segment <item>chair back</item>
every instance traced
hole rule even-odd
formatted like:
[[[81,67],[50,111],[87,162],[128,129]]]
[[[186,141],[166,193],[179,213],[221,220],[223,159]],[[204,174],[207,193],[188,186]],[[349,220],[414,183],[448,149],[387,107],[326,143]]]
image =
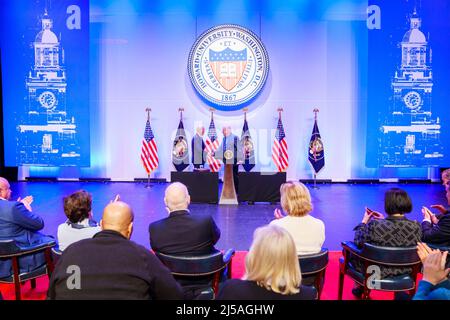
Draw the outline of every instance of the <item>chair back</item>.
[[[213,274],[225,268],[227,264],[224,261],[222,252],[216,252],[211,254],[195,256],[179,256],[169,255],[157,252],[155,252],[156,255],[167,268],[175,275],[197,277],[195,276],[209,275]]]
[[[20,248],[17,245],[15,241],[16,240],[0,240],[0,258],[7,258],[12,256],[20,252]]]
[[[361,251],[361,256],[369,261],[387,266],[394,266],[403,267],[412,266],[421,263],[420,259],[417,253],[417,247],[383,247],[365,243]]]
[[[298,256],[300,266],[301,274],[304,275],[311,275],[320,272],[326,268],[328,264],[328,257],[329,253],[327,248],[322,248],[320,252],[316,254],[302,255]]]

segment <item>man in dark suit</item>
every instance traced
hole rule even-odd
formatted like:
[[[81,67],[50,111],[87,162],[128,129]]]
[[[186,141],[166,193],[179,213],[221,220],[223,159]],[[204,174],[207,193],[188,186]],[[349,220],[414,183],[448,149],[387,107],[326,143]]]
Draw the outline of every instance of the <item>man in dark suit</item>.
[[[238,196],[239,174],[239,165],[242,164],[243,156],[242,146],[239,137],[233,134],[232,131],[231,126],[224,126],[222,130],[223,135],[223,139],[215,154],[215,157],[223,161],[224,164],[233,164],[233,177],[236,194]]]
[[[79,241],[69,246],[59,260],[50,280],[48,299],[84,299],[88,300],[97,299],[106,299],[110,300],[121,299],[145,300],[152,299],[159,300],[182,299],[182,292],[180,287],[174,279],[170,272],[149,250],[129,240],[131,236],[133,227],[133,212],[125,202],[117,201],[108,205],[104,210],[102,219],[100,223],[102,230],[92,238]]]
[[[424,207],[423,206],[422,211],[424,218],[422,224],[422,241],[433,245],[446,247],[450,246],[450,216],[448,208],[441,205],[433,205],[431,207],[439,210],[441,214],[438,216],[434,215],[428,208]],[[445,187],[447,202],[450,206],[450,168],[442,172],[442,180]]]
[[[192,139],[191,145],[192,155],[192,162],[194,166],[194,168],[198,169],[203,167],[206,161],[205,143],[203,139],[204,131],[205,133],[205,128],[201,125],[199,125],[196,129],[196,133]]]
[[[9,182],[0,176],[0,240],[15,240],[19,246],[28,246],[53,240],[52,237],[43,235],[37,231],[41,230],[44,226],[43,219],[32,212],[31,204],[34,197],[28,196],[17,201],[11,201],[11,191]],[[28,272],[45,264],[45,258],[44,253],[39,253],[20,257],[19,262],[20,272]],[[9,276],[12,272],[11,260],[0,261],[0,278]]]
[[[169,215],[167,218],[151,223],[149,227],[150,241],[151,246],[154,251],[174,255],[200,255],[212,253],[216,251],[214,247],[220,237],[220,231],[211,216],[202,217],[191,215],[188,209],[190,202],[190,197],[186,186],[178,182],[170,184],[166,190],[164,199]]]

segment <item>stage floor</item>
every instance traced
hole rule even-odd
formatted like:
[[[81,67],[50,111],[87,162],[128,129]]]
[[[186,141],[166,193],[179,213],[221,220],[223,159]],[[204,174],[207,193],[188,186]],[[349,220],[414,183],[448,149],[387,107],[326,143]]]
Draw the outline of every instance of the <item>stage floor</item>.
[[[116,194],[120,194],[122,200],[130,204],[135,214],[134,231],[131,239],[149,249],[148,224],[168,215],[163,202],[164,192],[167,184],[152,184],[152,188],[146,189],[143,183],[109,182],[105,183],[97,182],[19,182],[10,184],[14,198],[34,195],[33,211],[43,217],[45,222],[43,233],[56,236],[58,225],[66,220],[64,215],[62,197],[80,189],[85,189],[93,194],[93,210],[94,218],[99,222],[104,207]],[[324,246],[332,250],[340,250],[340,242],[353,239],[353,229],[361,220],[366,205],[372,209],[384,212],[383,202],[384,191],[392,187],[399,187],[405,189],[410,195],[413,201],[413,212],[409,215],[410,219],[422,220],[421,206],[428,206],[432,204],[446,204],[444,188],[439,184],[328,184],[320,185],[318,190],[310,188],[314,208],[312,215],[324,221],[326,229],[326,240]],[[193,204],[189,207],[193,215],[212,215],[221,230],[221,237],[216,248],[222,249],[233,248],[237,250],[248,250],[252,240],[252,235],[255,228],[269,223],[273,218],[273,210],[280,206],[263,203],[249,205],[244,203],[237,206],[224,206],[205,204]]]

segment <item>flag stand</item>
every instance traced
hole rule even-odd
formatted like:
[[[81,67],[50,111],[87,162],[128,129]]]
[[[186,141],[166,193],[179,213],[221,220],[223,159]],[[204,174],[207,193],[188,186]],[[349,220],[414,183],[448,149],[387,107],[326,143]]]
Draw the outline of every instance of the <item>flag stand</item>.
[[[317,190],[320,189],[317,185],[317,178],[316,180],[317,176],[315,172],[314,174],[314,183],[312,188]]]
[[[150,173],[148,176],[147,183],[145,187],[145,188],[149,189],[147,188],[152,188],[151,184],[150,183]]]

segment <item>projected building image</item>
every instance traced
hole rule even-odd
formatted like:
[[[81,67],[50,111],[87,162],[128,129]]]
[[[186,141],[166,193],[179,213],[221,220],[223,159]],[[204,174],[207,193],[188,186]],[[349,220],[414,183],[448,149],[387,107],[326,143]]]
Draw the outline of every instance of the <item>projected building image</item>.
[[[420,30],[422,21],[415,11],[410,20],[410,29],[406,32],[400,45],[402,54],[401,65],[395,73],[392,83],[393,94],[389,112],[385,118],[380,119],[381,125],[379,143],[379,156],[380,166],[406,167],[415,166],[438,166],[445,155],[440,139],[441,127],[439,115],[433,113],[432,105],[433,76],[431,67],[432,53],[424,33]]]
[[[26,80],[26,87],[28,92],[27,103],[27,110],[18,117],[17,122],[19,131],[17,149],[17,163],[39,165],[62,163],[66,165],[77,165],[80,161],[80,148],[77,139],[77,126],[75,117],[67,111],[66,100],[67,80],[64,65],[64,51],[58,38],[52,29],[54,24],[46,11],[41,20],[42,30],[37,34],[33,44],[34,54],[34,64]]]

